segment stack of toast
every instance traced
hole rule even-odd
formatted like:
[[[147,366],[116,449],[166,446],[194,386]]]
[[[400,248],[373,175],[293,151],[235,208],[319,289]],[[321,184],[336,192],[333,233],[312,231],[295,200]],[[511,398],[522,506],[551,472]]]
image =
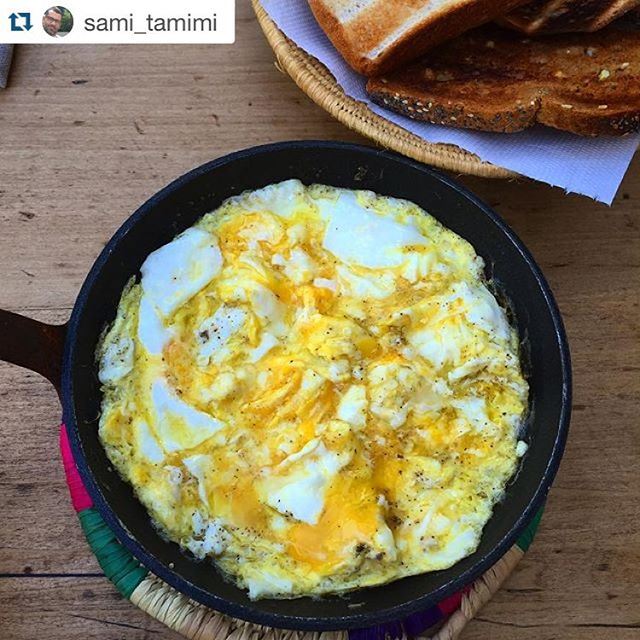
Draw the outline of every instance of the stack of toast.
[[[640,130],[640,0],[308,0],[316,18],[345,60],[357,71],[368,77],[367,90],[374,103],[417,120],[485,131],[512,133],[539,123],[581,135],[621,135]]]

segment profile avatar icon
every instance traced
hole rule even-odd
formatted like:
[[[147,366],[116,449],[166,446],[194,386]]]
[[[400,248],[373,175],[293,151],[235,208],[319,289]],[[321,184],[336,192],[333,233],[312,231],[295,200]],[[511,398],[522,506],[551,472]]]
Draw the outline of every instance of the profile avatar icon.
[[[65,36],[70,32],[73,27],[73,17],[70,11],[64,7],[60,6],[53,6],[45,11],[42,21],[42,25],[45,32],[52,37],[56,38]]]

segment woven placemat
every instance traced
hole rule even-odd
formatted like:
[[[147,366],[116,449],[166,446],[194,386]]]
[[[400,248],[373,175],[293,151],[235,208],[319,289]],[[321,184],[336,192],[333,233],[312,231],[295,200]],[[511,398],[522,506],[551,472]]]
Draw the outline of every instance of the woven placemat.
[[[398,623],[367,629],[323,633],[274,629],[239,620],[220,613],[188,598],[171,587],[140,564],[118,540],[97,510],[83,484],[74,461],[66,430],[63,424],[60,429],[60,448],[70,495],[84,534],[105,575],[122,595],[151,616],[190,640],[304,640],[375,640],[417,638],[424,640],[452,640],[458,637],[465,626],[491,598],[514,569],[532,542],[542,514],[541,510],[513,547],[490,569],[471,585],[428,610],[414,615]]]
[[[251,1],[259,23],[275,55],[278,68],[289,75],[303,92],[307,94],[313,101],[349,128],[385,147],[415,160],[454,172],[493,178],[511,178],[522,177],[514,172],[483,161],[476,155],[450,144],[430,143],[373,112],[365,104],[346,95],[335,79],[325,66],[286,37],[269,16],[258,0]]]

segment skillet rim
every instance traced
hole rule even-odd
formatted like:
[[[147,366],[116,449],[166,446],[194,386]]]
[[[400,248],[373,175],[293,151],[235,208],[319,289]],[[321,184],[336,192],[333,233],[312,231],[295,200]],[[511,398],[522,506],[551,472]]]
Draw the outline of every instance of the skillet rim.
[[[571,412],[572,378],[569,345],[559,309],[548,284],[532,255],[516,234],[492,208],[455,180],[428,166],[390,151],[346,142],[311,140],[277,142],[236,151],[205,163],[183,174],[153,195],[125,220],[102,250],[88,273],[77,297],[70,319],[64,348],[61,397],[64,418],[77,467],[96,508],[119,540],[147,569],[180,592],[209,607],[228,615],[258,624],[278,628],[317,631],[343,630],[369,627],[403,619],[432,605],[469,584],[497,562],[514,543],[541,506],[557,473],[567,439]],[[494,544],[491,551],[478,559],[472,566],[436,589],[405,602],[379,611],[336,616],[311,617],[276,613],[233,602],[199,587],[179,575],[149,552],[128,531],[102,493],[85,457],[75,416],[72,371],[77,332],[89,294],[114,249],[125,235],[160,201],[198,177],[237,160],[289,149],[295,150],[331,149],[337,152],[352,151],[385,158],[389,162],[400,163],[443,183],[454,191],[457,197],[469,201],[498,228],[505,241],[516,249],[540,288],[553,324],[554,341],[558,349],[562,381],[561,408],[552,450],[531,500],[510,527],[508,532]]]

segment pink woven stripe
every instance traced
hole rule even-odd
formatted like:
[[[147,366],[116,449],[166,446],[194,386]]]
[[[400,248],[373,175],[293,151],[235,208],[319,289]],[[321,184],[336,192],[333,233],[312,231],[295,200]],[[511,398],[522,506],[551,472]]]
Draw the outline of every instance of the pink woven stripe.
[[[463,596],[471,589],[469,585],[462,590],[445,599],[438,604],[438,607],[445,617],[451,615],[460,607]]]
[[[82,482],[74,461],[67,433],[66,427],[63,423],[60,428],[60,448],[68,486],[75,511],[79,512],[92,507],[93,503]]]

